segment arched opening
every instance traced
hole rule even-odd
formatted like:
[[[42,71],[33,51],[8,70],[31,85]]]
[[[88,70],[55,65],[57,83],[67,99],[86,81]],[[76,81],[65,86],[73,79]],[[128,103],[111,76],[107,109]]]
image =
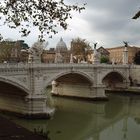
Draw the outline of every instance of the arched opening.
[[[4,111],[19,113],[21,112],[22,113],[24,109],[25,111],[26,105],[25,96],[27,96],[27,92],[26,92],[18,87],[15,86],[9,83],[8,83],[1,81],[0,82],[0,110]]]
[[[82,75],[75,73],[68,73],[70,74],[63,75],[56,79],[57,82],[67,84],[75,84],[73,85],[77,84],[86,85],[91,85],[92,84],[91,81]]]
[[[86,96],[90,95],[90,88],[93,83],[92,83],[91,79],[88,79],[88,77],[78,73],[66,73],[68,74],[64,74],[60,76],[55,79],[55,85],[54,89],[53,86],[52,84],[53,92],[56,95],[65,96],[82,97],[88,97]]]
[[[103,80],[102,81],[104,85],[105,85],[107,89],[113,89],[120,88],[124,88],[125,86],[125,82],[124,84],[125,79],[124,78],[120,73],[116,72],[112,72],[108,74],[103,78]]]
[[[1,81],[0,82],[0,94],[4,94],[10,96],[26,96],[27,94],[25,91],[15,86],[5,82]]]

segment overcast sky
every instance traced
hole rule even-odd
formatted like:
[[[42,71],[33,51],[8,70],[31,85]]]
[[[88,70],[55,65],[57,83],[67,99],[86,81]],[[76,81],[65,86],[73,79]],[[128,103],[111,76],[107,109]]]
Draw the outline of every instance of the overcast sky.
[[[75,38],[79,37],[83,39],[86,39],[92,46],[94,42],[98,42],[98,47],[102,46],[106,48],[119,46],[123,44],[122,42],[124,41],[128,41],[130,45],[140,46],[140,19],[135,20],[131,19],[134,15],[140,8],[140,0],[66,0],[73,4],[77,2],[82,3],[86,2],[87,3],[86,8],[81,14],[76,13],[73,13],[73,17],[72,19],[68,21],[69,25],[68,29],[66,31],[62,30],[56,35],[54,35],[52,39],[46,39],[49,43],[48,47],[55,47],[57,43],[60,39],[61,36],[66,43],[69,48],[70,44],[70,41]],[[5,38],[10,38],[14,40],[22,39],[31,46],[35,41],[37,41],[38,34],[37,30],[33,29],[31,34],[27,37],[25,38],[21,38],[19,33],[10,29],[7,28],[9,27],[2,27],[1,26],[0,31]]]

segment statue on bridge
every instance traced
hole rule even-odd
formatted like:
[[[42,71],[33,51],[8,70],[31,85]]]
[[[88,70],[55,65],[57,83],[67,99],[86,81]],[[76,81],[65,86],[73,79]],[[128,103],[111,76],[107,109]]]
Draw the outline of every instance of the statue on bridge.
[[[99,54],[96,49],[97,45],[97,43],[94,43],[94,51],[93,64],[99,64],[100,62],[99,58]]]
[[[123,40],[124,45],[125,49],[124,47],[123,56],[123,64],[128,64],[128,42],[124,41]]]
[[[41,63],[41,55],[43,51],[44,47],[44,43],[42,42],[38,42],[40,41],[37,42],[36,41],[33,45],[28,51],[29,52],[28,63],[33,63],[31,62],[37,63]]]
[[[128,47],[128,42],[126,41],[124,41],[122,42],[126,45],[123,46]]]
[[[55,56],[55,63],[62,63],[63,61],[63,57],[60,52],[57,52]]]
[[[96,49],[97,43],[98,42],[94,43],[94,51]]]

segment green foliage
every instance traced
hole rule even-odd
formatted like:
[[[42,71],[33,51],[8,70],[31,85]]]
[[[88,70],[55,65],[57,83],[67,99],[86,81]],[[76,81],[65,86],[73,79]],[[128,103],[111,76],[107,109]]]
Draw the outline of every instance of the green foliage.
[[[24,41],[25,40],[19,40],[15,43],[19,46],[21,46],[21,49],[26,49],[24,50],[29,49],[28,43],[27,45]]]
[[[88,42],[87,43],[85,39],[77,38],[76,39],[72,39],[71,44],[71,50],[73,55],[78,56],[79,56],[79,59],[84,60],[86,60],[86,58],[88,50],[92,49],[91,48],[91,47]]]
[[[134,16],[133,18],[132,16],[132,19],[136,19],[140,17],[140,11],[138,11]]]
[[[63,29],[67,29],[68,24],[67,24],[66,20],[70,18],[72,18],[71,11],[75,11],[80,12],[84,9],[85,9],[85,5],[84,3],[81,7],[76,4],[74,5],[68,5],[64,3],[64,0],[56,1],[58,0],[2,0],[0,3],[0,15],[1,15],[0,19],[2,19],[1,22],[3,21],[3,24],[6,25],[11,28],[15,28],[19,27],[21,32],[22,36],[27,36],[29,35],[31,31],[31,27],[34,26],[38,28],[40,32],[39,37],[40,41],[44,40],[44,36],[49,35],[49,37],[52,37],[52,34],[56,34],[58,31],[58,26],[62,27]]]
[[[139,51],[135,54],[134,59],[134,63],[140,65],[140,51]]]
[[[106,56],[101,56],[100,61],[100,63],[108,63],[109,62],[109,58]]]

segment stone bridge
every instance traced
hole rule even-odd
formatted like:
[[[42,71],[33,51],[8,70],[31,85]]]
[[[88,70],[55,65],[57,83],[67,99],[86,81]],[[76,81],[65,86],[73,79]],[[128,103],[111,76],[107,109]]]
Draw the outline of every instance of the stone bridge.
[[[3,110],[14,111],[21,114],[32,115],[36,114],[43,115],[48,114],[49,111],[47,105],[47,98],[46,87],[52,84],[52,93],[56,95],[77,97],[90,99],[101,98],[106,98],[105,91],[107,89],[111,90],[116,89],[127,89],[130,84],[129,78],[130,74],[130,67],[127,65],[118,65],[96,64],[73,64],[75,63],[69,64],[39,64],[32,63],[28,64],[0,64],[0,92],[1,90],[0,97],[1,95],[0,101],[0,105],[2,104],[4,106]],[[80,85],[85,93],[76,93],[75,90]],[[2,102],[6,99],[6,103]],[[66,92],[70,90],[72,92]]]

